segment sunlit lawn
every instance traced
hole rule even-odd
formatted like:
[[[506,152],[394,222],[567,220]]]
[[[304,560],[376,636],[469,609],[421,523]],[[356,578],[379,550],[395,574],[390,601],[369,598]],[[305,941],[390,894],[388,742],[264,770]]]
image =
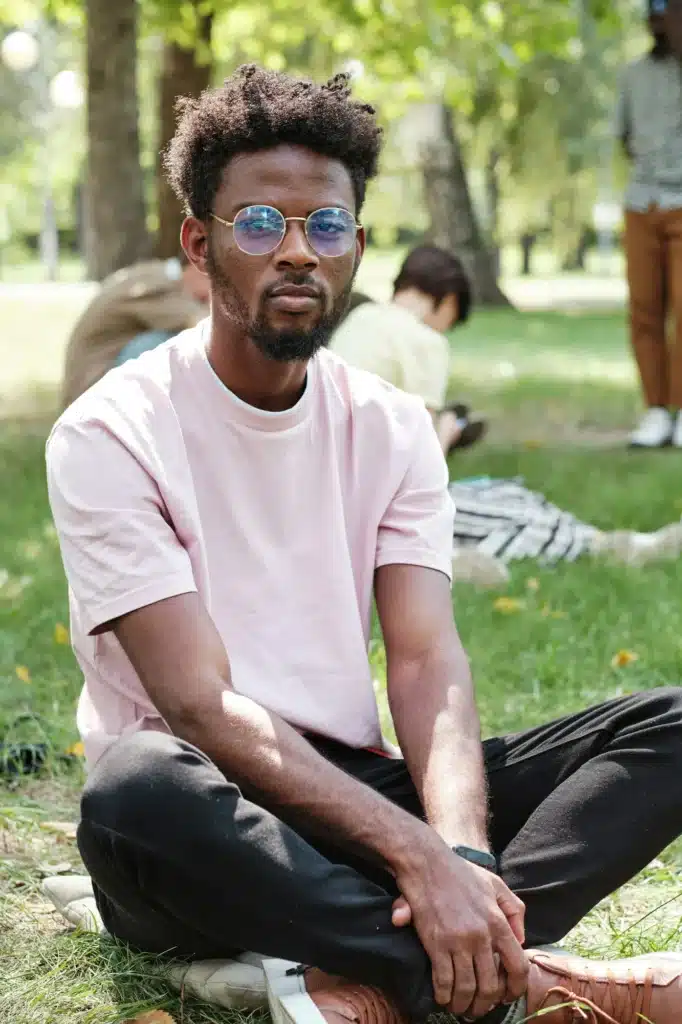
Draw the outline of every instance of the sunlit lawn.
[[[453,337],[453,394],[471,398],[493,418],[489,441],[452,461],[453,474],[517,476],[576,514],[603,527],[655,528],[682,515],[682,452],[634,455],[622,449],[622,436],[638,410],[621,315],[570,316],[482,314]],[[507,616],[494,609],[495,594],[459,585],[453,593],[457,620],[471,658],[486,735],[523,727],[617,694],[679,682],[682,659],[682,583],[678,564],[628,571],[585,562],[549,570],[531,564],[516,568],[506,594],[522,599],[519,611]],[[183,1006],[158,978],[154,965],[91,937],[63,934],[57,917],[46,913],[38,890],[42,863],[79,862],[73,844],[40,830],[41,820],[76,818],[79,770],[4,788],[0,800],[0,1019],[19,1024],[106,1024],[131,1016],[134,1001],[165,1008],[186,1024],[235,1019],[210,1007]],[[40,715],[40,720],[16,730],[26,738],[45,739],[61,752],[75,743],[74,708],[81,681],[61,627],[68,623],[65,586],[56,541],[50,526],[43,476],[43,437],[50,415],[40,423],[0,425],[0,573],[4,570],[0,599],[0,728],[6,729],[21,711]],[[617,954],[651,948],[680,948],[680,854],[673,848],[635,882],[598,909],[569,940],[580,948]],[[54,380],[58,337],[68,330],[69,310],[8,308],[3,300],[0,361],[18,359],[0,381]],[[612,668],[613,655],[625,649],[637,656],[626,668]]]

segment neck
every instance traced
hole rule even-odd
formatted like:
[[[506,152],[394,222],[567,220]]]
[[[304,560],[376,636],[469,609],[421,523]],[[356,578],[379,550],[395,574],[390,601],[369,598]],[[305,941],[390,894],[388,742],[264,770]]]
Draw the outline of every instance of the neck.
[[[235,336],[227,325],[212,320],[207,353],[210,364],[221,381],[230,391],[247,404],[266,411],[278,412],[291,408],[298,402],[305,388],[307,369],[307,362],[280,363],[269,358],[256,347],[248,336],[243,334]]]
[[[426,321],[433,310],[433,299],[414,288],[410,288],[396,294],[393,298],[393,303],[412,312],[419,320]]]

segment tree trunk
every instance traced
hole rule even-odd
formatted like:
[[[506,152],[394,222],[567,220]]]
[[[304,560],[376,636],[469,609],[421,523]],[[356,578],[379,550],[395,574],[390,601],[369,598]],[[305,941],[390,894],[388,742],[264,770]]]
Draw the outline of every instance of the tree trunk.
[[[143,173],[140,162],[137,80],[137,0],[86,0],[87,36],[87,121],[88,133],[87,224],[86,252],[89,277],[100,280],[109,274],[148,255],[149,243],[145,220]]]
[[[176,127],[175,104],[179,96],[198,96],[210,85],[212,69],[210,61],[201,61],[202,50],[210,52],[212,16],[199,16],[199,46],[186,49],[171,41],[164,44],[159,101],[159,154],[156,168],[159,225],[156,243],[156,255],[162,258],[177,257],[180,247],[180,230],[185,214],[166,178],[162,163],[162,155],[173,137]]]
[[[501,154],[499,148],[493,146],[489,152],[485,170],[485,185],[488,213],[488,234],[490,242],[491,255],[493,260],[496,277],[499,278],[501,271],[500,224],[500,205],[501,193],[499,173],[499,166],[501,159]]]
[[[471,199],[460,146],[456,133],[451,109],[444,104],[439,104],[438,117],[438,135],[424,146],[422,167],[425,198],[431,225],[428,234],[429,241],[456,253],[462,260],[470,276],[477,301],[485,306],[509,306],[509,301],[498,286],[494,256],[487,248]]]
[[[537,235],[533,233],[527,232],[521,236],[520,241],[522,256],[521,276],[532,276],[532,260],[533,250],[537,241]]]

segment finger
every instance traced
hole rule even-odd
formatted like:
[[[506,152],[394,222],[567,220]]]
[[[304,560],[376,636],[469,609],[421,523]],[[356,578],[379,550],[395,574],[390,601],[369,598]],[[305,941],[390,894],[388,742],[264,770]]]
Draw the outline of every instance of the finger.
[[[464,1015],[469,1009],[476,996],[476,976],[471,953],[456,952],[451,959],[454,966],[454,989],[448,1010],[455,1015]]]
[[[506,990],[503,998],[505,1002],[511,1003],[525,994],[527,987],[529,964],[527,957],[516,937],[509,926],[499,932],[495,940],[495,947],[500,957],[506,978]]]
[[[392,910],[392,922],[394,926],[399,928],[408,926],[411,922],[412,918],[411,909],[406,899],[402,896],[395,900]]]
[[[501,884],[496,887],[497,903],[505,916],[516,938],[522,946],[525,942],[525,905],[522,900],[511,891],[504,883],[499,880]]]
[[[511,916],[507,916],[507,921],[511,929],[514,936],[520,945],[524,945],[525,941],[524,913],[520,914]]]
[[[451,1002],[455,975],[452,960],[448,952],[434,954],[431,958],[432,968],[432,978],[435,1001],[439,1006],[447,1006]]]
[[[492,945],[488,944],[485,948],[477,950],[473,961],[476,978],[476,994],[468,1013],[475,1018],[481,1017],[500,1004],[505,996],[506,983],[504,979],[500,977],[500,972],[498,968],[499,960],[493,956]]]

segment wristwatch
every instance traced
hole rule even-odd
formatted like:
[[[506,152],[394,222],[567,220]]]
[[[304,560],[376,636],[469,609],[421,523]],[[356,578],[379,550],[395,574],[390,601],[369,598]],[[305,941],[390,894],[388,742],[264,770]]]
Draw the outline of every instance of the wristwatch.
[[[498,874],[498,868],[496,859],[494,855],[490,853],[463,845],[458,845],[452,848],[455,854],[472,863],[493,873]]]

